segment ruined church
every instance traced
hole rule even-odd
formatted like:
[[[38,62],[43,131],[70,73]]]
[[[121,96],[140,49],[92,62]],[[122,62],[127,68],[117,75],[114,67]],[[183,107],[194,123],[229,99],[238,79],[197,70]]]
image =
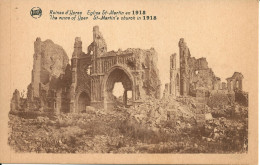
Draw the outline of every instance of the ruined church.
[[[214,105],[232,105],[236,101],[241,103],[246,106],[248,105],[248,93],[243,91],[242,84],[244,78],[242,74],[238,72],[234,72],[233,76],[226,79],[228,82],[221,82],[220,78],[216,76],[212,69],[208,67],[208,63],[206,58],[202,57],[198,59],[192,57],[189,49],[186,43],[183,38],[181,38],[178,45],[179,47],[179,69],[176,64],[177,56],[176,52],[170,56],[170,83],[166,83],[164,91],[164,97],[173,97],[180,96],[184,97],[189,96],[196,98],[198,104],[203,105],[211,105],[214,100]]]
[[[85,111],[87,106],[98,108],[110,109],[114,107],[118,99],[113,94],[115,83],[121,82],[124,89],[122,100],[123,106],[135,106],[146,101],[148,97],[152,97],[160,99],[161,83],[159,77],[159,71],[157,67],[158,56],[154,48],[148,50],[129,48],[123,51],[120,49],[117,51],[107,51],[107,44],[97,25],[93,29],[93,41],[86,47],[87,51],[83,52],[83,44],[79,37],[75,37],[74,48],[70,64],[67,55],[63,48],[50,40],[42,41],[38,37],[34,43],[33,65],[31,82],[27,88],[27,98],[21,103],[19,91],[15,90],[11,103],[11,110],[17,109],[44,110],[48,110],[57,113],[79,113]],[[181,96],[181,97],[192,96],[200,99],[205,105],[210,97],[217,93],[221,93],[228,96],[229,100],[243,98],[244,94],[236,96],[242,89],[242,85],[243,75],[236,71],[233,76],[227,79],[227,83],[221,81],[208,66],[207,58],[201,58],[197,59],[191,56],[189,49],[182,37],[179,42],[179,68],[177,68],[177,54],[170,55],[170,82],[165,85],[164,96],[176,97]]]
[[[143,102],[149,96],[160,99],[160,85],[159,72],[157,68],[157,52],[152,48],[148,50],[136,49],[130,48],[124,51],[120,49],[117,51],[107,51],[107,45],[97,25],[93,29],[93,42],[87,48],[87,53],[83,51],[82,40],[78,37],[75,38],[74,49],[70,65],[66,52],[60,46],[55,44],[50,40],[42,41],[38,37],[34,43],[34,58],[31,84],[28,86],[27,99],[25,107],[30,107],[30,109],[50,109],[57,113],[77,112],[82,112],[88,106],[107,109],[114,106],[116,98],[113,94],[114,83],[121,82],[124,88],[123,97],[123,104],[126,106],[135,105]]]

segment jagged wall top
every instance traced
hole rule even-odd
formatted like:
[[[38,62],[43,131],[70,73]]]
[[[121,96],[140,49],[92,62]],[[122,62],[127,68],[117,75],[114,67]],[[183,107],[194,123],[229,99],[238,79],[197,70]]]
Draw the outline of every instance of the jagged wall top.
[[[80,37],[76,37],[75,40],[74,47],[74,51],[72,55],[72,57],[76,57],[82,53],[82,42]]]
[[[186,56],[190,56],[189,48],[188,48],[186,43],[184,39],[185,38],[180,38],[179,45],[178,43],[181,52],[179,53],[185,55]],[[181,53],[182,52],[184,53]]]
[[[39,71],[41,71],[41,74],[46,71],[46,73],[50,74],[52,76],[59,77],[59,76],[62,72],[63,74],[66,67],[69,62],[69,59],[66,52],[65,51],[60,45],[55,44],[52,40],[48,39],[44,41],[40,41],[42,40],[38,37],[34,43],[34,52],[35,50],[34,57],[34,65],[38,65],[36,66],[41,68],[39,68]],[[39,64],[37,63],[38,61],[39,63]]]
[[[93,45],[95,49],[94,50],[97,57],[101,56],[105,53],[107,52],[107,45],[104,38],[103,37],[102,33],[99,31],[99,27],[98,26],[94,26],[93,29]]]

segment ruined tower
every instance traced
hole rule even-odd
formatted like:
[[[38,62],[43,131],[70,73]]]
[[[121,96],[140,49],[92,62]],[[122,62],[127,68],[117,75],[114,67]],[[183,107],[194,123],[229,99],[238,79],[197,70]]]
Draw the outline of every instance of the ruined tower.
[[[97,73],[101,72],[99,70],[100,66],[97,66],[100,64],[98,64],[96,59],[104,55],[107,51],[107,45],[104,38],[103,37],[102,33],[99,30],[99,26],[94,26],[93,29],[93,41],[89,47],[88,48],[89,54],[92,50],[93,52],[93,59],[94,63],[93,64],[93,68],[92,73]]]
[[[82,42],[80,38],[76,36],[74,46],[74,50],[72,56],[71,63],[72,79],[72,83],[70,89],[71,100],[70,101],[70,112],[75,112],[76,106],[76,93],[77,81],[77,77],[78,61],[78,57],[82,52]]]
[[[170,90],[169,88],[170,92],[169,91],[170,95],[177,96],[179,95],[179,75],[176,63],[176,56],[177,56],[175,52],[174,54],[170,56]]]
[[[183,38],[181,38],[179,42],[179,46],[180,64],[180,95],[182,95],[187,96],[189,93],[189,66],[188,62],[190,58],[190,52]]]
[[[98,57],[102,56],[103,54],[107,52],[107,45],[104,38],[103,37],[102,33],[99,30],[99,26],[94,26],[93,29],[93,34],[94,50],[95,53],[94,54]]]
[[[39,97],[40,95],[40,83],[41,67],[41,39],[39,38],[38,37],[34,43],[34,54],[33,58],[34,58],[33,64],[32,77],[32,98],[35,97]]]
[[[73,55],[72,54],[71,65],[72,79],[72,83],[70,87],[70,112],[74,112],[78,113],[83,111],[87,108],[85,107],[90,105],[90,99],[91,95],[90,92],[91,80],[89,72],[89,70],[91,63],[91,56],[89,53],[87,54],[82,51],[82,42],[80,38],[76,37],[75,39]]]
[[[44,41],[43,41],[38,37],[34,43],[34,47],[33,64],[31,84],[28,87],[29,95],[29,99],[31,102],[36,98],[40,98],[42,103],[40,103],[45,105],[43,106],[51,107],[53,104],[54,106],[53,101],[47,99],[55,96],[51,93],[55,93],[57,80],[61,74],[64,74],[64,71],[68,63],[68,57],[66,53],[62,47],[56,44],[52,41],[48,39]]]
[[[93,29],[93,41],[89,47],[88,48],[89,53],[90,55],[91,51],[93,52],[92,57],[93,61],[91,69],[91,77],[92,75],[91,84],[91,94],[92,92],[91,99],[94,106],[96,105],[94,104],[100,104],[101,101],[102,103],[102,93],[101,88],[102,82],[104,75],[100,73],[102,73],[102,64],[101,60],[102,61],[101,57],[104,56],[107,52],[107,45],[104,38],[103,37],[102,33],[99,30],[99,26],[94,26]]]

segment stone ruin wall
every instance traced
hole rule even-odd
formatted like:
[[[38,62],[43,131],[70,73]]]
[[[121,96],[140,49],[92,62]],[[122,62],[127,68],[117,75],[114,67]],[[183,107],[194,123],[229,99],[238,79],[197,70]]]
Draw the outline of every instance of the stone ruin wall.
[[[165,84],[164,96],[176,96],[180,95],[185,96],[191,96],[195,97],[202,102],[207,103],[209,100],[211,105],[219,103],[231,104],[236,100],[235,97],[240,99],[246,106],[248,103],[248,98],[244,91],[243,93],[242,84],[243,76],[240,72],[235,72],[233,76],[227,79],[227,83],[225,82],[221,82],[221,79],[215,75],[212,69],[208,67],[208,63],[205,57],[196,59],[195,57],[192,57],[189,49],[186,43],[182,37],[178,43],[179,48],[180,68],[176,68],[176,53],[170,56],[170,83]],[[174,77],[179,74],[180,76],[180,80],[178,76]],[[176,92],[172,92],[172,88]],[[225,99],[227,101],[220,101]]]
[[[76,36],[75,40],[74,45],[74,50],[72,55],[71,64],[71,71],[72,73],[70,91],[70,99],[69,106],[70,112],[77,112],[78,107],[77,102],[78,104],[78,98],[81,93],[84,92],[88,98],[86,101],[86,105],[90,106],[90,100],[91,94],[90,87],[91,81],[91,77],[89,73],[91,62],[91,56],[82,51],[82,42],[80,38]]]
[[[76,112],[79,96],[81,92],[85,92],[90,98],[91,106],[96,100],[100,105],[104,100],[103,91],[101,91],[104,76],[114,64],[122,66],[128,70],[133,78],[134,100],[141,102],[145,101],[147,97],[151,97],[160,98],[160,87],[161,83],[159,77],[159,71],[157,67],[157,61],[158,59],[157,52],[152,48],[148,50],[136,49],[130,48],[124,51],[120,50],[107,52],[107,45],[98,27],[96,25],[93,29],[93,42],[87,47],[87,53],[82,52],[82,42],[79,37],[76,37],[74,45],[74,50],[71,61],[71,66],[70,66],[68,56],[61,46],[55,44],[50,40],[42,41],[38,37],[34,43],[34,49],[35,49],[31,82],[27,88],[27,97],[23,106],[24,107],[20,107],[20,102],[17,96],[20,91],[15,91],[11,102],[11,109],[22,109],[39,110],[50,109],[57,113],[64,112]],[[116,63],[112,62],[116,59]]]
[[[64,104],[67,104],[63,101],[70,97],[64,92],[65,88],[69,88],[71,76],[70,75],[70,70],[69,59],[66,53],[62,47],[58,45],[53,43],[54,42],[50,40],[42,41],[38,37],[34,43],[33,67],[31,75],[32,76],[31,83],[27,87],[27,98],[22,100],[24,101],[20,104],[20,108],[25,109],[31,110],[35,110],[39,109],[41,110],[46,109],[50,109],[54,110],[59,104],[63,104],[63,108],[66,109]],[[17,98],[17,91],[16,91],[13,98]],[[11,100],[11,105],[13,102]]]
[[[202,90],[206,91],[217,90],[221,89],[221,83],[220,78],[216,77],[214,73],[211,68],[208,67],[208,63],[206,59],[206,58],[201,57],[203,58],[196,59],[195,57],[191,57],[190,51],[183,38],[181,38],[179,42],[180,65],[180,77],[181,85],[180,93],[185,96],[187,95],[196,96],[198,90]]]
[[[147,96],[152,96],[156,98],[160,98],[160,85],[159,72],[157,66],[157,52],[152,48],[148,50],[129,48],[123,51],[120,49],[117,51],[111,51],[107,52],[107,45],[104,38],[102,34],[99,30],[98,26],[93,27],[93,41],[88,47],[88,54],[90,54],[92,58],[91,73],[92,80],[91,87],[91,91],[92,95],[91,98],[92,102],[102,103],[105,99],[101,97],[107,97],[107,101],[109,102],[114,100],[114,97],[112,93],[114,83],[122,81],[124,87],[126,91],[133,90],[133,101],[141,100],[144,101]],[[105,80],[106,76],[111,70],[115,66],[124,70],[127,71],[130,76],[123,73],[121,74],[124,77],[116,76],[117,73],[113,73],[114,75],[109,76],[107,80]],[[103,90],[104,82],[109,84],[105,84],[107,93],[106,95]],[[129,80],[131,76],[132,78]]]
[[[71,61],[72,66],[69,65],[67,54],[61,46],[55,44],[50,40],[42,41],[38,37],[34,44],[34,49],[32,77],[31,83],[27,86],[27,98],[21,100],[19,91],[16,90],[11,101],[11,110],[18,109],[51,109],[58,113],[63,112],[74,112],[77,107],[77,100],[81,92],[84,91],[88,94],[89,100],[89,104],[96,102],[103,105],[104,97],[108,97],[110,101],[112,97],[113,84],[121,78],[116,76],[110,80],[110,85],[108,91],[108,96],[104,96],[102,89],[104,84],[103,79],[113,65],[121,66],[129,71],[134,83],[132,84],[133,88],[129,87],[129,76],[126,76],[124,83],[127,90],[134,89],[133,99],[137,102],[144,102],[147,97],[151,97],[160,98],[160,86],[159,71],[157,67],[158,56],[156,51],[152,48],[148,50],[130,48],[125,50],[111,51],[107,52],[107,45],[98,27],[96,25],[93,29],[93,42],[87,47],[87,53],[82,52],[82,41],[77,36],[74,45],[74,50]],[[176,64],[177,54],[170,55],[170,83],[165,84],[164,96],[168,95],[177,96],[193,96],[199,99],[209,98],[209,100],[215,97],[223,96],[227,96],[231,102],[234,100],[242,102],[244,105],[248,105],[248,93],[244,92],[242,88],[243,75],[239,72],[235,72],[232,77],[227,78],[227,83],[220,80],[208,66],[208,62],[204,57],[197,59],[191,56],[189,48],[182,37],[179,42],[179,50],[180,66],[178,69]]]

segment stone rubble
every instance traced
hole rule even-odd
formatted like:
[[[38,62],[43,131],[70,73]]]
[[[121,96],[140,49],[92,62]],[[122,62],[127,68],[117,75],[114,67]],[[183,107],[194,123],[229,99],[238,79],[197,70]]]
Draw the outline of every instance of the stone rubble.
[[[220,108],[221,113],[216,113],[212,110],[205,114],[198,114],[196,108],[191,104],[196,104],[194,100],[188,97],[175,99],[170,97],[159,100],[151,97],[148,102],[140,104],[139,106],[126,108],[124,107],[116,106],[113,110],[107,111],[103,109],[95,109],[92,107],[88,107],[86,112],[79,114],[71,113],[54,116],[48,115],[42,112],[35,115],[28,116],[23,116],[21,111],[18,113],[10,112],[9,116],[10,120],[9,125],[10,130],[9,143],[12,148],[17,152],[56,153],[165,153],[183,153],[196,152],[200,153],[223,152],[247,152],[247,107],[236,104],[224,112]]]

